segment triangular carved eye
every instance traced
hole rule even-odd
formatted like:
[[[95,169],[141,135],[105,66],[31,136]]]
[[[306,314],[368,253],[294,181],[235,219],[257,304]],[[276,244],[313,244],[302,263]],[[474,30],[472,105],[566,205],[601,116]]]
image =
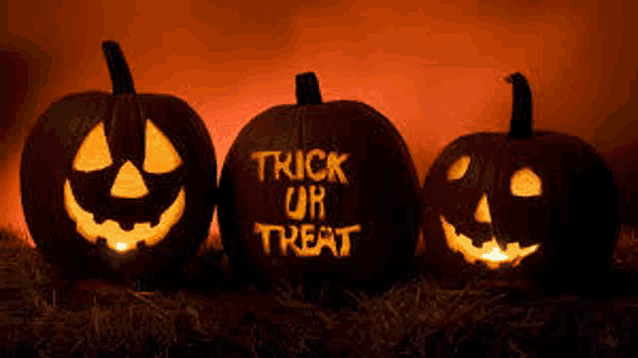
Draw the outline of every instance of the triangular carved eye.
[[[104,125],[102,121],[95,127],[94,127],[84,139],[77,152],[72,165],[74,170],[86,172],[102,169],[112,164],[112,160],[105,135]]]
[[[149,173],[166,173],[172,171],[178,167],[182,162],[180,157],[168,138],[149,120],[146,121],[145,150],[145,157],[143,165],[143,170]]]
[[[458,159],[448,168],[447,175],[447,180],[452,181],[460,179],[464,176],[468,168],[471,161],[471,157],[464,155]]]

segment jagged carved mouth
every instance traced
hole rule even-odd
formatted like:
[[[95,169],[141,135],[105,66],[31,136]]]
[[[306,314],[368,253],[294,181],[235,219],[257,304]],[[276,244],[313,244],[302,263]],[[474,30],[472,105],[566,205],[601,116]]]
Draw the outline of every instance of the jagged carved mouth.
[[[451,224],[440,214],[440,219],[448,246],[454,251],[461,253],[467,262],[474,263],[478,260],[484,263],[491,269],[496,269],[505,264],[510,264],[514,267],[519,265],[522,259],[537,251],[540,245],[535,244],[525,248],[521,248],[518,242],[512,243],[508,243],[505,252],[500,248],[495,237],[492,236],[492,240],[483,243],[481,247],[474,246],[471,239],[463,234],[458,234],[456,228]]]
[[[69,179],[66,179],[64,186],[64,199],[66,210],[70,217],[76,224],[76,229],[78,233],[91,242],[95,243],[99,237],[105,238],[108,246],[120,252],[126,252],[135,249],[137,242],[144,241],[147,246],[151,246],[165,237],[168,232],[181,218],[185,205],[185,192],[183,186],[180,190],[176,198],[173,202],[160,216],[159,222],[155,223],[149,222],[134,223],[132,230],[123,230],[117,221],[109,219],[104,220],[100,223],[96,222],[94,214],[86,211],[79,205],[73,193]]]

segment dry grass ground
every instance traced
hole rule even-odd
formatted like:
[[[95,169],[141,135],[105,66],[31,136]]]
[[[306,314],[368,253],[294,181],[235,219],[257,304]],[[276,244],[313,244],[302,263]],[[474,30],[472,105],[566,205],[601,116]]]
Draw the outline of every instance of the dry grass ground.
[[[373,296],[327,286],[320,290],[283,286],[272,292],[259,292],[253,289],[234,289],[229,286],[232,276],[218,251],[206,250],[190,262],[182,279],[184,289],[141,293],[128,287],[89,283],[70,292],[52,284],[50,268],[35,249],[24,245],[18,236],[7,230],[0,231],[0,336],[1,356],[15,357],[104,356],[184,357],[188,356],[233,357],[543,357],[560,355],[574,357],[638,357],[638,288],[635,284],[638,270],[638,237],[634,238],[634,229],[624,228],[614,257],[615,272],[610,284],[613,289],[594,300],[572,295],[545,296],[470,282],[459,289],[444,289],[426,277],[417,275],[397,284],[386,292]]]

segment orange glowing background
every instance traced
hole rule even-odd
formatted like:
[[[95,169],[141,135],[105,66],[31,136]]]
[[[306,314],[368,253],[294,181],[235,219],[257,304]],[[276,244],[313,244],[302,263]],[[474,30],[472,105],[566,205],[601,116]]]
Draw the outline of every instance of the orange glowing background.
[[[611,164],[623,191],[625,220],[638,223],[638,100],[636,80],[638,52],[635,42],[638,7],[634,1],[601,1],[535,0],[531,4],[508,0],[474,1],[324,1],[322,5],[300,5],[295,1],[260,2],[256,1],[70,1],[66,2],[9,0],[5,16],[8,30],[1,33],[0,52],[4,91],[0,129],[0,148],[2,195],[0,202],[0,225],[27,231],[20,202],[19,159],[24,139],[32,123],[53,101],[67,93],[93,89],[111,91],[110,80],[101,49],[101,41],[109,39],[119,41],[128,60],[138,93],[161,92],[173,94],[187,101],[204,118],[216,149],[219,171],[231,143],[242,127],[254,116],[274,104],[294,103],[294,74],[310,70],[317,73],[325,100],[354,99],[366,102],[390,118],[406,140],[415,161],[421,183],[436,155],[455,137],[475,131],[507,131],[511,106],[511,87],[502,78],[514,71],[524,72],[533,88],[535,127],[562,131],[577,135],[594,145]],[[216,218],[210,233],[218,233]]]

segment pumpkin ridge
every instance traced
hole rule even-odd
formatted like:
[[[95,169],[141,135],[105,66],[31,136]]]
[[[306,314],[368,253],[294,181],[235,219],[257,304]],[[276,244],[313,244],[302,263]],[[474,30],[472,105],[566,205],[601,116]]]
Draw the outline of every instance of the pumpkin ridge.
[[[123,94],[115,97],[110,104],[111,116],[109,125],[108,140],[110,150],[117,156],[121,158],[137,158],[133,161],[136,165],[140,165],[145,154],[144,142],[146,138],[145,127],[145,117],[137,100],[134,95],[128,94]],[[137,133],[133,138],[127,138],[124,133]]]
[[[412,158],[411,153],[406,143],[398,129],[394,126],[390,120],[386,117],[382,115],[378,120],[384,127],[385,131],[384,133],[392,136],[395,141],[399,144],[399,150],[401,154],[406,156]],[[351,101],[360,105],[362,111],[366,111],[370,116],[376,118],[380,112],[377,111],[364,103],[357,101]],[[409,167],[411,178],[413,179],[412,183],[414,186],[414,188],[419,188],[418,177],[413,161],[411,161]]]
[[[305,131],[307,127],[307,111],[302,106],[297,106],[293,111],[293,113],[290,118],[290,133],[296,129],[298,132],[296,136],[289,133],[291,140],[289,143],[290,148],[303,149],[305,153],[307,147],[305,141]],[[295,137],[297,138],[297,143],[292,143]],[[294,126],[297,122],[299,126]]]

